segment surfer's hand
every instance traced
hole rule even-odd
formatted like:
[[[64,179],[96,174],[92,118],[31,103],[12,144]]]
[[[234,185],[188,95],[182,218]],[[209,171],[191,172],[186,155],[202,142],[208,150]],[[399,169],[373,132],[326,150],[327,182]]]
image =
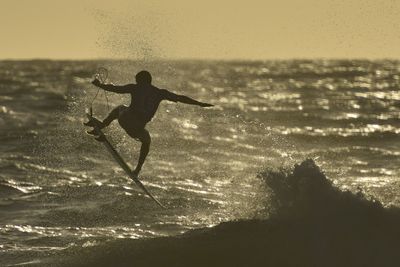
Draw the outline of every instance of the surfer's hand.
[[[92,82],[92,84],[98,87],[101,83],[96,77]]]
[[[199,106],[204,107],[213,107],[214,105],[206,103],[200,103]]]

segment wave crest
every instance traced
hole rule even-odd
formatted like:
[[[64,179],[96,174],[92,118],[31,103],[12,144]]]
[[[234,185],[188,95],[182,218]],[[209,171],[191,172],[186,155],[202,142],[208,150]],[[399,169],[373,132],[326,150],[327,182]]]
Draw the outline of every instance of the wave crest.
[[[258,177],[263,180],[268,191],[269,195],[265,204],[266,210],[271,216],[288,219],[321,217],[333,219],[331,217],[351,219],[359,220],[361,216],[370,218],[380,216],[386,211],[380,202],[374,199],[370,199],[361,191],[354,194],[349,191],[343,191],[333,186],[331,181],[327,179],[325,175],[313,160],[309,159],[295,165],[292,172],[284,169],[276,170],[269,169],[259,174]]]

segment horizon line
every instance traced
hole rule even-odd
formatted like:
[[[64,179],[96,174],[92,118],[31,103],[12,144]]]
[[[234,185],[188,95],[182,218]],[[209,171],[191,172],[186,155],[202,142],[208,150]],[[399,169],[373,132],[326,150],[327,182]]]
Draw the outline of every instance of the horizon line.
[[[296,60],[300,61],[305,60],[321,61],[326,60],[345,60],[368,61],[399,61],[400,58],[394,57],[336,57],[294,57],[262,58],[257,59],[255,58],[215,58],[187,57],[182,57],[170,58],[166,57],[140,58],[116,57],[90,57],[74,58],[52,57],[23,57],[19,58],[15,57],[5,58],[0,58],[0,61],[125,61],[168,61],[221,61],[225,62],[244,61],[254,62],[267,61],[287,61]]]

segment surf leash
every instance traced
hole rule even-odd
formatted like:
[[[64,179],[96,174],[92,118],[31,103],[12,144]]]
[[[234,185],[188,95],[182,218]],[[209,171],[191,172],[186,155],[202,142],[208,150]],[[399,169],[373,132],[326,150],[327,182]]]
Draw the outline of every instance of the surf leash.
[[[108,77],[108,71],[107,69],[103,67],[99,67],[94,75],[94,78],[97,79],[103,84],[105,83]],[[89,112],[92,117],[93,114],[93,104],[98,95],[100,91],[100,88],[98,88],[97,91],[90,104]],[[108,97],[106,91],[104,91],[104,95],[106,99],[107,106],[108,112],[110,109]]]

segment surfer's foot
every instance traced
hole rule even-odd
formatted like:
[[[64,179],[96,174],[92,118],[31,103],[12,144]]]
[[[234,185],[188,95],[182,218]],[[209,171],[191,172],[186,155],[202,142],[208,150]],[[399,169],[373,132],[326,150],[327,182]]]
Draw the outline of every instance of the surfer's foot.
[[[104,128],[104,123],[94,118],[91,118],[88,122],[82,123],[86,126],[91,127],[96,127],[100,129]]]
[[[94,127],[95,126],[93,120],[90,120],[87,122],[82,123],[86,126],[90,127]]]
[[[136,170],[136,168],[133,172],[132,170],[132,174],[136,177],[138,177],[140,170]]]

